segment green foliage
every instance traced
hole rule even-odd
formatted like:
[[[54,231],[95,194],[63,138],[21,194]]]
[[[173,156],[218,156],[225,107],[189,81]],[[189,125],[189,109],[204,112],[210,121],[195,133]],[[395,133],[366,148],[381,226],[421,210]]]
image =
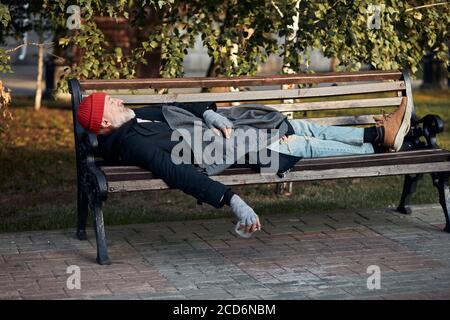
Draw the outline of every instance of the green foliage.
[[[448,37],[449,8],[448,4],[421,8],[411,2],[393,0],[385,1],[381,4],[381,29],[371,29],[367,28],[368,7],[373,1],[366,0],[342,1],[337,0],[319,3],[301,1],[300,6],[300,11],[303,18],[300,18],[298,38],[291,50],[291,65],[298,69],[300,62],[295,58],[309,46],[322,49],[326,57],[337,57],[341,62],[341,68],[357,70],[361,67],[361,63],[367,63],[378,69],[391,69],[406,68],[415,73],[419,63],[424,54],[431,52],[435,53],[438,59],[448,64],[448,48],[446,44]]]
[[[69,73],[66,73],[66,77],[76,76],[80,78],[105,78],[109,79],[130,78],[134,76],[134,67],[130,66],[130,62],[122,56],[121,48],[115,48],[112,52],[107,50],[108,44],[103,34],[98,28],[95,22],[91,21],[86,23],[76,36],[70,38],[59,38],[59,44],[64,47],[70,43],[75,46],[81,51],[82,57],[82,62],[72,66]],[[65,91],[66,80],[59,83]]]
[[[8,8],[4,3],[3,5],[0,1],[0,24],[2,24],[4,28],[6,28],[11,19],[10,14]]]
[[[8,121],[12,119],[12,115],[8,108],[9,105],[11,101],[11,95],[9,90],[4,86],[3,85],[1,80],[0,83],[0,152],[2,148],[4,143],[5,137],[4,135],[5,131],[8,127]]]
[[[12,72],[10,65],[10,56],[7,54],[5,49],[1,48],[0,49],[0,72],[6,73],[7,72]]]
[[[45,32],[53,30],[53,27],[49,20],[44,18],[48,15],[43,9],[44,0],[35,0],[31,1],[19,0],[2,0],[3,4],[0,3],[0,21],[3,25],[2,29],[0,29],[0,44],[4,41],[6,36],[11,36],[20,39],[25,32],[35,31],[39,35],[43,35]]]
[[[57,1],[43,0],[42,10],[50,13],[53,28],[65,29],[68,16],[66,12],[68,5],[77,5],[81,8],[82,30],[68,31],[59,41],[59,46],[66,48],[78,48],[82,57],[80,61],[70,61],[65,77],[94,78],[135,78],[137,64],[147,62],[146,54],[157,48],[161,50],[162,59],[160,72],[163,77],[179,77],[183,75],[182,63],[188,49],[193,47],[196,38],[200,36],[215,64],[216,74],[230,76],[255,74],[259,64],[267,60],[269,55],[278,54],[283,57],[284,63],[294,71],[309,71],[308,47],[322,50],[326,57],[339,58],[338,70],[359,70],[363,64],[368,64],[377,69],[391,69],[406,68],[415,73],[424,54],[432,51],[436,58],[448,64],[448,48],[446,42],[448,38],[449,6],[435,1],[423,6],[415,1],[388,0],[381,3],[381,29],[370,29],[367,25],[371,0],[346,0],[300,1],[299,6],[297,0],[203,0],[189,1],[167,0],[123,0],[113,1],[97,0]],[[108,43],[95,21],[96,15],[124,19],[144,37],[129,54],[124,54],[121,48],[115,48]],[[9,21],[5,6],[0,5],[0,22]],[[297,33],[291,27],[297,14],[299,15]],[[8,63],[3,57],[5,53],[0,52],[0,66]],[[155,26],[152,30],[148,30],[149,23]]]
[[[0,3],[0,44],[4,43],[6,37],[13,37],[20,40],[26,32],[35,31],[41,39],[46,32],[53,31],[53,26],[48,19],[42,18],[47,14],[43,9],[43,0],[28,1],[22,0],[3,0],[3,3]],[[6,50],[0,47],[0,72],[13,72],[10,67],[11,53],[16,50]]]
[[[147,63],[143,56],[160,45],[151,40],[151,47],[145,41],[132,51],[131,55],[125,56],[120,47],[112,47],[105,38],[104,34],[98,27],[94,19],[95,16],[104,16],[117,19],[122,18],[129,20],[130,25],[135,26],[141,31],[148,22],[146,19],[149,8],[162,12],[169,9],[174,0],[159,1],[149,0],[136,1],[132,0],[107,1],[95,0],[84,0],[72,1],[62,0],[57,2],[49,0],[44,0],[44,8],[52,13],[51,17],[54,27],[65,28],[69,14],[65,13],[69,5],[78,5],[81,9],[82,26],[80,30],[68,31],[67,36],[60,38],[58,44],[62,47],[74,47],[81,51],[81,61],[73,61],[61,80],[58,84],[58,88],[67,91],[67,79],[73,77],[82,78],[104,78],[108,79],[131,78],[135,76],[136,68],[138,63]]]

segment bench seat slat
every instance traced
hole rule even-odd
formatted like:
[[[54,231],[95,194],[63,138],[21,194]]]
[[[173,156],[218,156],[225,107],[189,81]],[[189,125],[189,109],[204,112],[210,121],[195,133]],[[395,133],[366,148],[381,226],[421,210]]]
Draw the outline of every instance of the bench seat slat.
[[[361,94],[397,91],[405,89],[405,81],[395,81],[393,82],[387,82],[336,86],[307,88],[283,90],[248,91],[238,92],[210,93],[180,93],[158,94],[147,95],[147,94],[134,95],[130,94],[111,94],[111,96],[122,100],[127,104],[137,105],[142,104],[163,103],[186,102],[201,102],[210,101],[221,102],[244,101],[272,100],[277,99],[291,99],[313,97],[322,97],[342,95]],[[83,97],[88,96],[85,93]]]
[[[282,179],[273,174],[258,174],[247,168],[232,168],[227,170],[222,174],[211,178],[229,185],[271,182],[307,181],[317,179],[328,179],[324,173],[330,173],[329,179],[371,176],[395,175],[394,167],[400,170],[397,174],[428,172],[450,171],[450,152],[443,150],[437,152],[402,152],[383,155],[377,154],[370,156],[358,156],[323,158],[301,160],[291,171],[286,178]],[[120,170],[119,167],[101,167],[108,178],[109,192],[166,189],[168,188],[164,181],[158,179],[150,172],[137,167],[126,167],[127,170],[120,172],[111,172],[111,170]],[[368,175],[364,175],[364,169],[368,169]],[[413,171],[414,168],[423,171]],[[130,171],[131,168],[138,171]],[[317,178],[318,174],[322,178]],[[355,174],[352,176],[353,169]],[[321,172],[316,174],[312,172]]]
[[[223,183],[227,185],[243,185],[263,183],[276,183],[302,181],[321,180],[367,177],[398,175],[421,173],[438,172],[443,172],[450,171],[450,161],[436,162],[431,167],[429,163],[424,163],[393,165],[377,166],[354,168],[345,168],[318,170],[302,170],[289,173],[287,177],[281,178],[273,174],[248,174],[234,175],[212,176],[212,179]],[[168,189],[167,183],[160,179],[153,179],[149,180],[138,180],[112,181],[108,183],[109,192],[133,191],[154,190]]]
[[[313,165],[331,164],[341,162],[358,163],[356,162],[374,161],[397,160],[403,158],[417,159],[422,157],[431,161],[436,158],[441,159],[450,159],[450,151],[439,149],[423,149],[425,150],[406,151],[387,153],[381,153],[365,155],[340,156],[304,159],[301,160],[298,165],[302,165],[306,166]],[[97,162],[97,164],[107,176],[125,174],[146,174],[150,171],[137,166],[107,165],[101,160]],[[246,166],[237,166],[229,169],[226,171],[235,170],[242,170],[242,168],[246,168]]]
[[[386,165],[399,164],[422,163],[429,163],[433,162],[446,161],[450,160],[450,154],[443,153],[430,156],[419,155],[387,158],[377,158],[349,159],[345,157],[331,161],[312,161],[300,160],[290,171],[310,170],[317,169],[317,170],[337,168],[356,167],[362,167],[372,165]],[[114,181],[136,179],[151,179],[156,177],[150,172],[142,169],[138,171],[133,172],[127,171],[111,173],[105,173],[108,177],[108,181]],[[254,171],[247,167],[244,166],[231,168],[223,172],[221,175],[229,175],[247,173],[254,173]]]

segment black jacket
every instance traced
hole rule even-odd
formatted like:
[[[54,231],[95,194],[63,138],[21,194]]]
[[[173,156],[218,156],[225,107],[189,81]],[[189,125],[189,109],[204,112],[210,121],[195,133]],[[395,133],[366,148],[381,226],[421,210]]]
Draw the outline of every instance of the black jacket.
[[[110,162],[116,162],[120,160],[120,152],[122,144],[129,136],[138,134],[144,137],[149,137],[163,133],[172,132],[164,117],[162,111],[162,104],[156,104],[151,106],[138,108],[133,109],[137,117],[129,121],[108,135],[98,135],[99,146],[98,155]],[[200,118],[206,110],[217,110],[215,103],[209,102],[204,103],[175,103],[176,106],[183,108],[189,111]],[[147,120],[158,121],[156,122],[148,122],[138,123],[136,118]],[[160,141],[159,144],[163,144],[170,141]],[[170,147],[171,143],[166,146]]]
[[[136,117],[123,125],[108,135],[98,135],[99,146],[98,155],[110,162],[119,162],[123,164],[134,165],[148,169],[154,174],[162,179],[170,186],[193,196],[199,200],[217,207],[223,206],[223,197],[230,188],[211,179],[192,164],[174,164],[171,159],[171,149],[179,141],[171,141],[172,130],[165,121],[162,112],[162,105],[154,105],[147,108],[138,108],[134,109]],[[201,118],[206,110],[211,109],[215,111],[216,107],[214,103],[181,103],[176,105],[189,111]],[[136,118],[155,121],[138,123]]]

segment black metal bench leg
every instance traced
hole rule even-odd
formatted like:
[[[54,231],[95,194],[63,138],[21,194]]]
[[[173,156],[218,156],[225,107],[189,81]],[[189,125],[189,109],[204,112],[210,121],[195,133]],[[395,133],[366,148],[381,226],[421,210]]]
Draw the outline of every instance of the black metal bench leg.
[[[97,262],[101,265],[107,265],[111,264],[109,259],[107,246],[105,230],[103,218],[102,207],[102,201],[96,201],[93,207],[94,215],[93,213],[94,219],[94,227],[96,236],[97,248]]]
[[[411,208],[409,207],[410,201],[412,195],[416,190],[418,181],[422,178],[423,174],[411,175],[407,174],[409,175],[405,175],[403,190],[399,206],[397,207],[397,211],[404,214],[411,214]]]
[[[450,172],[446,172],[444,173],[440,173],[432,174],[433,183],[438,190],[439,196],[439,201],[443,209],[445,217],[446,223],[444,231],[450,233],[450,221],[449,217],[450,207],[450,193],[449,182]]]
[[[88,198],[86,194],[81,191],[78,191],[77,206],[77,228],[76,235],[79,240],[87,240],[86,226],[87,222],[88,210]]]

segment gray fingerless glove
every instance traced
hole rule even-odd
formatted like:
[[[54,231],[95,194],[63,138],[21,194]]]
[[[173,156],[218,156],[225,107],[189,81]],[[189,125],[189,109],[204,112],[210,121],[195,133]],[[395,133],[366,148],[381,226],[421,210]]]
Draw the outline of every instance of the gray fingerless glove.
[[[234,213],[238,219],[239,219],[238,224],[242,225],[247,226],[254,224],[257,222],[257,216],[253,209],[249,206],[236,194],[234,194],[231,199],[230,201],[230,205]]]
[[[203,113],[203,117],[207,126],[210,128],[216,128],[220,130],[222,130],[226,128],[232,128],[233,126],[232,122],[230,121],[225,117],[219,114],[212,110],[208,110]]]

